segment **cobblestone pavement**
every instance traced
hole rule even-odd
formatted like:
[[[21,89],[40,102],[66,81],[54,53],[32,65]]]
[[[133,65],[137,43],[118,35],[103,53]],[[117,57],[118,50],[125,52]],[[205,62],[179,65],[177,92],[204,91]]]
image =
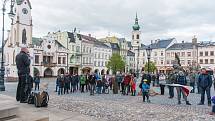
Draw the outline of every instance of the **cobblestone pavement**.
[[[177,98],[168,99],[168,89],[165,90],[165,95],[161,96],[161,95],[150,97],[151,103],[142,103],[142,96],[134,96],[136,97],[128,96],[123,96],[119,94],[115,95],[111,94],[105,94],[90,96],[89,93],[77,93],[58,96],[54,91],[54,82],[50,82],[49,88],[50,92],[50,98],[49,107],[51,108],[55,107],[61,110],[70,112],[79,113],[83,115],[89,116],[97,120],[106,121],[215,121],[215,116],[208,115],[212,108],[206,105],[200,106],[197,105],[200,99],[200,95],[196,94],[191,94],[188,99],[193,104],[190,106],[186,106],[185,104],[177,105]],[[12,95],[14,88],[12,87],[17,85],[15,84],[6,84],[6,87],[8,87],[8,91],[4,92],[5,94]],[[211,95],[215,95],[214,90]]]

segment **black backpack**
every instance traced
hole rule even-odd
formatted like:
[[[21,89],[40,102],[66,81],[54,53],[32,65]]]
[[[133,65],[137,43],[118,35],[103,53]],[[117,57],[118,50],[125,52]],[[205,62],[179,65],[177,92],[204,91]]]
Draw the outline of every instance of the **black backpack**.
[[[34,97],[35,99],[34,94],[33,92],[29,94],[27,101],[28,104],[34,104],[34,99],[35,101]]]

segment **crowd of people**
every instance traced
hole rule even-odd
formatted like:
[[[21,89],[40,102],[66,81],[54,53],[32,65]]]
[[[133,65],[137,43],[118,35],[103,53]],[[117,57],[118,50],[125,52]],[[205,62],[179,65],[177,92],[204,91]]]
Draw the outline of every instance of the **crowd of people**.
[[[128,95],[130,92],[132,96],[135,96],[136,92],[136,86],[137,78],[135,74],[121,73],[117,73],[116,75],[104,74],[100,75],[96,70],[94,73],[87,73],[79,75],[76,73],[72,75],[68,74],[62,74],[57,77],[56,82],[56,90],[54,91],[58,92],[58,95],[60,95],[72,93],[79,91],[82,93],[86,92],[90,92],[90,95],[94,95],[95,93],[100,94],[105,93],[109,93],[109,90],[113,90],[113,94],[118,94],[120,90],[120,92],[124,95]]]

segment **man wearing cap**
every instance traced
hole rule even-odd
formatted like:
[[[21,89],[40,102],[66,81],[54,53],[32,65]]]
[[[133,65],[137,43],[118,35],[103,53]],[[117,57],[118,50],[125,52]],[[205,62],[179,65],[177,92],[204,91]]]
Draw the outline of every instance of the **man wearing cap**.
[[[19,103],[23,103],[27,102],[26,99],[27,101],[27,96],[28,96],[25,91],[25,87],[27,83],[30,72],[30,63],[31,63],[28,49],[26,47],[22,47],[20,52],[16,57],[16,63],[18,71],[18,77],[19,79],[17,89],[16,100],[19,101],[21,102]]]

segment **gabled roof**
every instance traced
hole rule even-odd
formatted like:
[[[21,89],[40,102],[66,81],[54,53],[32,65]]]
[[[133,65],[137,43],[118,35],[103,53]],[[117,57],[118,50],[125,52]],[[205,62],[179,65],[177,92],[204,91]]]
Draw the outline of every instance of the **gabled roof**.
[[[55,43],[59,46],[57,47],[65,48],[66,50],[66,47],[61,44],[61,43],[56,40],[55,39]]]
[[[80,34],[80,37],[86,40],[93,41],[97,41],[97,39],[93,37],[88,36]]]
[[[135,53],[129,50],[127,52],[127,56],[135,56]]]
[[[112,49],[115,50],[120,50],[120,48],[118,44],[119,43],[110,43]]]
[[[41,46],[42,40],[43,42],[42,38],[40,38],[32,37],[32,44],[37,46]]]
[[[98,41],[94,41],[94,46],[97,47],[103,48],[107,48],[111,49],[109,46],[104,43],[97,40]]]
[[[191,43],[176,43],[174,44],[167,49],[168,50],[182,50],[189,49],[193,49],[193,44]]]
[[[168,45],[176,38],[171,38],[169,39],[161,40],[157,40],[157,42],[153,43],[150,45],[152,49],[166,48],[168,47]]]
[[[21,5],[24,1],[25,0],[16,0],[17,5]],[[30,8],[31,10],[32,8],[31,4],[29,0],[27,0],[28,4]]]

